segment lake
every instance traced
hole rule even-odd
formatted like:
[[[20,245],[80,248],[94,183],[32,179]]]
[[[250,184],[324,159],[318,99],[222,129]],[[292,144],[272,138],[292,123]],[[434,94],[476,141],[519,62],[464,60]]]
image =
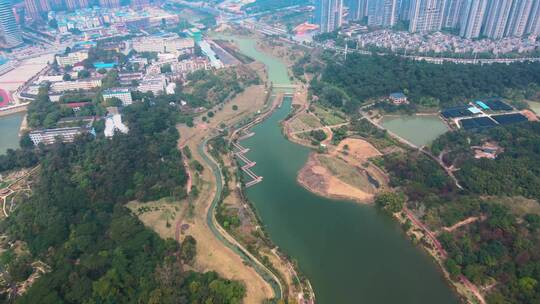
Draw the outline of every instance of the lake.
[[[356,303],[399,304],[454,304],[459,302],[431,257],[408,240],[397,223],[390,217],[379,212],[376,208],[345,201],[327,199],[314,195],[295,182],[298,171],[305,163],[310,152],[308,148],[290,142],[282,135],[280,123],[291,111],[291,98],[285,98],[283,106],[275,111],[268,119],[253,128],[256,135],[242,141],[242,145],[250,149],[247,156],[258,164],[251,170],[264,177],[263,181],[247,190],[247,195],[260,217],[265,228],[273,242],[298,263],[300,269],[309,279],[316,293],[317,303],[326,304]],[[267,65],[270,80],[275,84],[289,84],[286,67],[278,59],[256,51],[254,39],[235,37],[241,52]]]
[[[4,116],[0,117],[0,154],[4,154],[8,149],[15,149],[19,147],[19,129],[25,113],[17,113],[12,115]]]

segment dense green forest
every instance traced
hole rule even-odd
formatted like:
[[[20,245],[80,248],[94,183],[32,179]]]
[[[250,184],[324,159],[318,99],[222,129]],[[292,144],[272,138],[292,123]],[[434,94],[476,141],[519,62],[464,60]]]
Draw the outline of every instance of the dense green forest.
[[[519,195],[540,200],[540,123],[525,123],[523,124],[490,129],[480,133],[449,133],[436,140],[432,148],[435,152],[446,150],[453,152],[447,161],[459,164],[460,169],[457,173],[465,188],[471,192],[484,195]],[[487,140],[497,142],[505,151],[494,160],[486,159],[474,159],[471,147]],[[455,139],[456,135],[461,137],[460,141]]]
[[[413,104],[429,106],[440,106],[444,107],[462,103],[469,98],[477,98],[493,96],[505,96],[510,94],[510,90],[521,90],[524,96],[529,96],[538,92],[540,83],[540,63],[523,63],[479,65],[465,65],[449,63],[437,64],[409,60],[394,56],[367,56],[356,54],[350,54],[345,62],[333,59],[328,60],[320,80],[315,79],[312,83],[313,93],[323,101],[335,106],[346,106],[350,109],[355,109],[358,105],[370,99],[388,96],[391,92],[404,91]]]
[[[461,274],[479,286],[494,285],[487,295],[488,303],[540,303],[540,215],[538,209],[540,146],[540,123],[527,123],[510,126],[494,128],[481,133],[453,132],[443,135],[433,143],[432,150],[435,154],[446,153],[445,162],[459,164],[458,178],[465,189],[461,191],[455,187],[437,163],[417,152],[387,154],[381,162],[391,176],[392,185],[399,188],[407,195],[409,208],[418,213],[424,222],[434,230],[451,226],[469,217],[478,217],[478,220],[452,232],[443,231],[439,239],[450,256],[445,262],[446,269],[456,280]],[[474,159],[471,147],[487,140],[496,141],[506,150],[494,160]],[[519,195],[537,199],[532,203]]]
[[[188,83],[184,89],[184,91],[189,92],[194,98],[208,101],[207,107],[225,102],[229,100],[238,94],[244,91],[245,88],[250,86],[260,84],[260,79],[255,71],[240,67],[235,69],[222,69],[217,72],[202,70],[195,71],[187,76]]]
[[[177,111],[166,102],[147,102],[132,105],[123,111],[130,130],[128,135],[117,134],[111,139],[82,137],[72,144],[56,144],[47,148],[47,153],[42,157],[39,177],[33,188],[33,195],[16,209],[1,225],[0,230],[6,231],[10,240],[20,240],[26,243],[31,258],[21,257],[10,250],[3,253],[0,258],[14,280],[25,280],[31,272],[30,261],[40,259],[53,269],[44,275],[21,297],[17,299],[16,303],[240,303],[246,290],[240,283],[221,279],[214,273],[198,273],[184,270],[182,265],[191,262],[195,253],[195,240],[188,238],[183,249],[173,240],[165,241],[146,227],[122,205],[131,200],[149,201],[165,197],[183,198],[186,194],[185,188],[186,176],[179,151],[176,146],[179,135],[175,127]]]

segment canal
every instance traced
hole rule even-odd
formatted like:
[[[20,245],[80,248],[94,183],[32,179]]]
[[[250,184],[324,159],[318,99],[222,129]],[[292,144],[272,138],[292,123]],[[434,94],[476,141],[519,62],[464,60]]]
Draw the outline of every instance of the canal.
[[[8,149],[17,149],[19,146],[19,131],[22,120],[24,116],[24,113],[17,113],[12,115],[4,116],[0,117],[0,154],[4,154]]]
[[[272,240],[298,263],[301,270],[308,277],[314,288],[318,304],[371,303],[384,304],[388,303],[415,304],[429,303],[448,304],[458,302],[431,258],[405,238],[399,226],[389,217],[378,212],[375,208],[344,201],[331,200],[316,196],[301,187],[296,181],[297,172],[306,162],[310,150],[290,142],[282,135],[280,123],[291,111],[291,99],[286,98],[282,107],[277,110],[266,120],[252,129],[257,134],[241,143],[251,149],[247,156],[258,164],[251,170],[264,177],[264,181],[248,189],[247,193]],[[256,51],[254,39],[234,38],[243,53],[267,65],[270,80],[275,84],[289,84],[286,67],[277,59]]]

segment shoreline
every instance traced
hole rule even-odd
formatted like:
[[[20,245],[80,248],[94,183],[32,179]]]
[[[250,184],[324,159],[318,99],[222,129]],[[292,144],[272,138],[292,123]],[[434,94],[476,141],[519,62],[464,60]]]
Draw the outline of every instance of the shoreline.
[[[349,188],[353,188],[367,196],[370,198],[361,198],[358,196],[343,194],[334,194],[316,187],[317,186],[312,185],[307,181],[308,175],[316,167],[321,165],[316,153],[312,152],[304,165],[299,171],[296,177],[297,183],[307,190],[319,196],[333,200],[345,200],[364,205],[372,205],[374,202],[374,194],[366,192],[358,188],[343,181],[329,172],[315,173],[321,179],[317,182],[321,187],[331,188],[330,183],[334,180],[339,183],[343,184],[344,187]],[[352,193],[348,191],[342,191],[344,192]]]

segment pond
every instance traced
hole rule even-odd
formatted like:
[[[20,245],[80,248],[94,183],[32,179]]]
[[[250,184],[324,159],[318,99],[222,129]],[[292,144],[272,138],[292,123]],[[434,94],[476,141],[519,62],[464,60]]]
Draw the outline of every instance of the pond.
[[[12,115],[4,116],[0,117],[0,154],[4,154],[8,149],[17,149],[19,146],[19,132],[20,126],[24,116],[24,113],[17,113]]]
[[[436,115],[416,115],[414,116],[406,115],[400,116],[384,116],[382,122],[382,126],[401,137],[418,146],[423,146],[428,144],[441,135],[448,131],[447,127],[441,119]]]

